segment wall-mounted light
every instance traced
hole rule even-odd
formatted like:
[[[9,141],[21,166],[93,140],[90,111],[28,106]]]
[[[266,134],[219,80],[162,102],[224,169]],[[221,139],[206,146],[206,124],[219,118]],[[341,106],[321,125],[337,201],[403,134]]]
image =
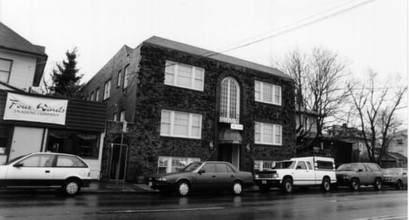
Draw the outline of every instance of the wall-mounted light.
[[[250,144],[247,144],[245,150],[246,148],[246,152],[249,153],[251,150]]]
[[[212,151],[213,151],[214,147],[214,145],[212,141],[209,143],[209,150]]]

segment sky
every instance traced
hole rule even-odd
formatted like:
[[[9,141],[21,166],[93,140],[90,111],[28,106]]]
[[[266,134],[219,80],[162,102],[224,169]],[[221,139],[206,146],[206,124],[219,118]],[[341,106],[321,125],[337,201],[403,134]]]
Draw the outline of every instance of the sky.
[[[399,79],[407,85],[408,77],[408,56],[409,52],[408,37],[409,4],[407,0],[114,0],[0,0],[0,21],[34,44],[45,46],[48,59],[45,75],[49,75],[54,67],[65,58],[65,51],[78,47],[78,66],[85,82],[98,72],[124,44],[134,48],[153,35],[218,52],[264,65],[270,66],[273,61],[296,49],[308,51],[315,47],[323,47],[336,53],[350,65],[350,71],[354,77],[361,78],[367,75],[369,68],[379,73],[381,80]]]

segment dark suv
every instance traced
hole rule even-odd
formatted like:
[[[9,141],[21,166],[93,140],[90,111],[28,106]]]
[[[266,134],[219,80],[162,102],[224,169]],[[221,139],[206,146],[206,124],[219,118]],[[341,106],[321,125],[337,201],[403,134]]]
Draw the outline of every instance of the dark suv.
[[[337,186],[348,186],[354,191],[358,191],[361,185],[373,185],[376,190],[380,190],[382,186],[383,173],[381,169],[377,164],[373,163],[350,163],[339,166],[336,172],[337,178]]]

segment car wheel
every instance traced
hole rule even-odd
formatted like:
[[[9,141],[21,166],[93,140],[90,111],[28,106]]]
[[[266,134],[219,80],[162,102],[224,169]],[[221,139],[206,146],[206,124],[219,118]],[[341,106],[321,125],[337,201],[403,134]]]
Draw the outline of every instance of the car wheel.
[[[374,186],[375,190],[381,190],[382,186],[382,182],[380,178],[376,178],[375,181]]]
[[[183,196],[183,197],[188,195],[190,191],[190,186],[188,182],[186,181],[180,181],[179,183],[178,181],[177,187],[177,191],[179,195],[179,196]]]
[[[403,184],[401,180],[398,180],[395,187],[397,190],[401,190],[403,188]]]
[[[285,178],[282,184],[282,188],[283,192],[288,193],[288,194],[292,192],[293,188],[293,184],[291,179],[290,178],[286,178],[286,180]]]
[[[80,192],[81,188],[79,181],[75,179],[68,179],[64,184],[62,187],[63,191],[66,195],[68,195],[72,196],[78,194]]]
[[[238,181],[234,182],[233,185],[232,190],[234,195],[239,195],[241,194],[243,190],[242,183]]]
[[[325,192],[329,192],[331,187],[330,179],[326,178],[324,178],[322,182],[321,189]]]
[[[360,187],[360,183],[358,179],[355,178],[351,180],[351,185],[350,183],[351,190],[356,191],[358,191]]]

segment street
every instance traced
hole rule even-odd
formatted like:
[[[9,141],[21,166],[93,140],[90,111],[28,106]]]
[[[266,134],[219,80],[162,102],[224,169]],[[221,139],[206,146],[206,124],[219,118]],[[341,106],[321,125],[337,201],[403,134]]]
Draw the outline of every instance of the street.
[[[254,192],[246,192],[242,195],[236,197],[226,193],[220,194],[194,194],[185,198],[170,195],[166,196],[155,193],[129,193],[107,194],[82,194],[75,197],[66,197],[59,195],[52,191],[40,192],[29,192],[5,193],[0,194],[0,219],[142,219],[210,219],[214,220],[241,219],[245,220],[258,219],[396,219],[407,219],[407,191],[386,190],[375,191],[371,188],[366,188],[358,192],[351,192],[347,189],[342,189],[329,193],[322,193],[318,190],[298,190],[289,196],[277,191],[272,191],[268,193]]]

